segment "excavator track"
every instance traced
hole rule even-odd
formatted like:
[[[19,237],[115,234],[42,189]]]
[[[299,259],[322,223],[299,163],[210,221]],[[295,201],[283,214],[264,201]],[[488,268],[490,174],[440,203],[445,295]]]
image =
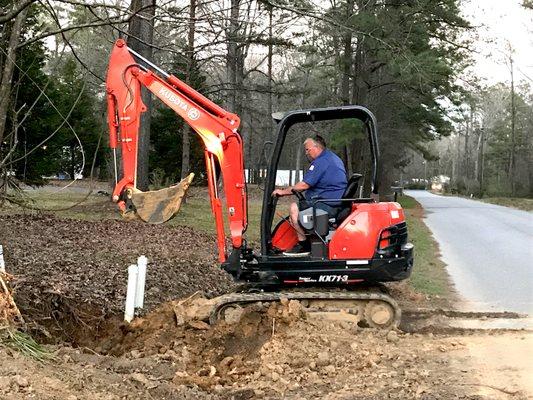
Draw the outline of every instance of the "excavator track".
[[[229,310],[257,303],[267,303],[280,302],[284,299],[289,301],[296,300],[300,302],[308,315],[320,317],[325,319],[342,320],[355,323],[359,326],[383,329],[395,329],[400,325],[401,311],[395,300],[387,294],[374,292],[367,293],[363,292],[325,291],[283,291],[281,292],[262,292],[232,293],[218,297],[212,309],[209,319],[211,325],[224,318],[225,312]]]

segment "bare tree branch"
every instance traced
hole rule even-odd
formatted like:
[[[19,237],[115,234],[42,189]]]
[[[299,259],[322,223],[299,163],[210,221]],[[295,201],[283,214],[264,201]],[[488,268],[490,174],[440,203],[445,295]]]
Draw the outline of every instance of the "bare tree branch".
[[[14,18],[21,12],[24,10],[33,3],[37,1],[38,0],[22,0],[24,1],[15,2],[15,6],[12,11],[5,13],[1,14],[0,17],[0,24],[6,23],[7,22]]]

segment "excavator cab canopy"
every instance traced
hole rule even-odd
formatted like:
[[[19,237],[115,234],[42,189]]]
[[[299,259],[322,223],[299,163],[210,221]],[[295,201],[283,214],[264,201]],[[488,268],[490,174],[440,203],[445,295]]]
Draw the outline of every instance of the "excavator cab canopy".
[[[277,137],[268,169],[263,201],[263,205],[261,219],[261,254],[266,255],[269,250],[269,244],[272,239],[272,234],[271,229],[274,216],[277,198],[270,196],[275,188],[276,179],[280,158],[288,132],[295,125],[300,123],[326,121],[348,119],[357,119],[364,123],[366,128],[371,157],[372,168],[371,175],[371,191],[373,195],[378,195],[379,182],[378,181],[380,151],[377,136],[377,126],[376,119],[373,113],[363,106],[351,105],[347,106],[309,109],[292,111],[285,114],[275,113],[272,116],[277,123]]]

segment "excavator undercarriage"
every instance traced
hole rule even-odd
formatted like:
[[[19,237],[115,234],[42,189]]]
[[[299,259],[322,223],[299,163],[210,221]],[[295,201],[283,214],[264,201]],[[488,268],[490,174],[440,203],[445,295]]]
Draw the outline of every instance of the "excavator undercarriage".
[[[229,313],[234,315],[235,310],[256,303],[264,305],[275,302],[289,302],[293,300],[299,301],[308,318],[313,317],[330,320],[341,321],[355,324],[360,327],[368,327],[384,329],[393,329],[398,327],[401,319],[401,311],[395,300],[388,295],[377,290],[361,291],[332,291],[315,289],[307,291],[293,291],[233,293],[214,298],[214,305],[208,320],[213,324],[222,319]]]

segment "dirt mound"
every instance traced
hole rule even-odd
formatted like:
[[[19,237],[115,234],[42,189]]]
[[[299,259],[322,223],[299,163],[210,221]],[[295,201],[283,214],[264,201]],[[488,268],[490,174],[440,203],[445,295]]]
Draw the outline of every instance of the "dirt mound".
[[[145,307],[149,310],[165,301],[185,296],[199,290],[210,296],[229,291],[232,287],[232,283],[226,274],[218,267],[212,245],[215,241],[213,237],[186,227],[156,226],[139,223],[114,220],[94,221],[85,221],[62,219],[49,215],[1,215],[0,220],[0,241],[4,247],[4,254],[7,270],[15,276],[14,291],[15,300],[28,320],[44,326],[49,330],[67,326],[70,319],[75,326],[85,323],[89,329],[99,330],[102,322],[112,315],[122,314],[124,304],[128,265],[136,262],[137,256],[144,255],[148,257],[149,263],[147,278]]]
[[[98,375],[103,383],[111,378],[130,382],[134,393],[167,398],[197,398],[201,399],[302,398],[353,399],[353,394],[358,393],[358,399],[479,399],[466,384],[476,388],[476,381],[459,382],[457,376],[465,376],[465,365],[459,365],[451,369],[448,360],[451,353],[461,351],[465,345],[462,340],[453,337],[385,332],[360,328],[355,324],[328,321],[307,317],[298,301],[285,301],[280,304],[255,304],[242,309],[238,319],[223,320],[213,327],[205,322],[210,304],[207,299],[196,298],[191,302],[175,301],[166,303],[130,324],[118,323],[108,329],[104,337],[78,350],[66,348],[57,353],[68,364],[82,365],[84,373],[92,368],[106,372],[106,376]],[[525,398],[518,391],[514,399]]]
[[[205,389],[220,385],[232,385],[242,374],[251,374],[259,368],[260,352],[264,344],[274,335],[284,331],[290,326],[305,317],[298,302],[288,301],[278,304],[256,304],[243,308],[238,318],[228,322],[222,321],[212,327],[206,321],[209,315],[210,305],[209,300],[195,297],[194,301],[173,301],[164,304],[145,316],[135,320],[130,324],[121,323],[109,324],[98,340],[87,340],[84,346],[90,347],[97,353],[121,357],[129,357],[135,359],[158,356],[179,367],[173,379],[176,384],[195,384]]]

